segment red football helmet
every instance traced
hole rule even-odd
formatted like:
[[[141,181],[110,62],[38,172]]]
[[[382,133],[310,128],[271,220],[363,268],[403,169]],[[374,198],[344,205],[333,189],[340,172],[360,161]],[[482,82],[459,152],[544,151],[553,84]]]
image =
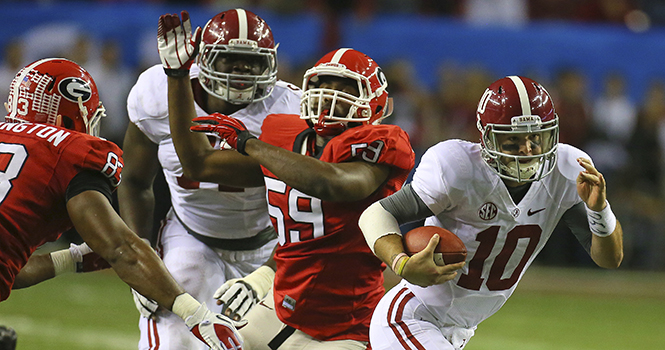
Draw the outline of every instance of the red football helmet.
[[[88,72],[77,64],[69,60],[60,58],[48,58],[36,61],[20,70],[11,83],[9,96],[6,105],[8,113],[4,120],[11,122],[31,122],[62,126],[72,130],[99,136],[99,122],[105,115],[105,109],[99,100],[98,90],[94,81]]]
[[[200,67],[199,80],[202,86],[207,92],[216,97],[235,104],[246,104],[265,99],[270,95],[277,80],[277,67],[276,48],[271,29],[265,21],[252,12],[241,9],[234,9],[217,14],[204,26],[197,62]],[[222,71],[221,64],[224,60],[244,62],[254,68],[228,67]]]
[[[383,72],[373,59],[358,51],[347,48],[342,48],[331,52],[322,57],[315,65],[305,73],[302,87],[303,93],[301,100],[301,118],[310,120],[318,134],[324,136],[334,136],[346,130],[349,122],[364,124],[377,124],[392,113],[392,101],[388,96],[387,88],[388,84]],[[351,79],[357,82],[360,95],[356,96],[340,91],[318,87],[319,76],[333,76]],[[347,115],[342,117],[334,115],[336,102],[343,102],[351,106]],[[332,101],[332,106],[323,102],[324,100]]]
[[[559,137],[559,129],[558,118],[550,95],[542,85],[528,78],[516,76],[509,76],[496,81],[489,86],[481,97],[477,110],[477,127],[481,134],[481,144],[483,160],[501,177],[508,180],[520,182],[529,182],[539,180],[552,172],[556,163],[556,155]],[[497,141],[497,135],[523,135],[527,134],[529,138],[534,140],[541,149],[540,154],[530,155],[516,155],[503,152]]]

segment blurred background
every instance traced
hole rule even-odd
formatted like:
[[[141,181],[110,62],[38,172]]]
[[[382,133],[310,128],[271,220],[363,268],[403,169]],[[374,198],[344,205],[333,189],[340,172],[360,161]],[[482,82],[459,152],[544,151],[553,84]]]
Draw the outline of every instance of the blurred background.
[[[386,122],[397,124],[407,131],[419,156],[425,148],[447,138],[480,139],[475,124],[476,103],[490,82],[507,75],[525,75],[542,83],[552,94],[561,122],[561,141],[578,147],[589,153],[608,180],[609,199],[626,232],[626,257],[621,268],[665,271],[665,187],[664,174],[665,125],[665,1],[645,0],[318,0],[119,1],[107,0],[80,2],[53,1],[6,1],[2,4],[4,25],[0,27],[1,64],[0,69],[0,95],[4,101],[11,79],[22,66],[42,57],[57,56],[70,58],[92,73],[109,116],[102,124],[103,136],[121,145],[127,121],[125,98],[140,72],[159,61],[156,45],[156,26],[159,15],[189,10],[194,26],[202,26],[216,13],[235,7],[249,8],[269,22],[278,45],[279,78],[300,86],[303,72],[324,54],[338,47],[351,47],[370,55],[385,69],[396,110]],[[570,233],[563,232],[554,236],[537,261],[545,265],[592,266],[591,261]]]
[[[476,103],[490,82],[507,75],[525,75],[542,83],[552,95],[560,118],[561,140],[588,152],[607,180],[609,200],[625,231],[625,259],[619,271],[602,271],[595,266],[571,234],[560,228],[545,248],[511,300],[502,311],[482,325],[486,329],[473,339],[469,349],[665,349],[662,316],[665,306],[665,172],[665,0],[231,0],[177,1],[143,0],[56,1],[0,0],[3,15],[0,30],[0,99],[5,101],[11,79],[23,65],[44,57],[66,57],[84,66],[94,76],[109,117],[102,122],[103,136],[121,145],[128,120],[124,100],[139,74],[148,67],[160,63],[155,41],[158,16],[188,10],[194,26],[202,26],[216,13],[239,6],[253,11],[268,22],[278,45],[279,78],[301,86],[302,74],[322,55],[338,47],[351,47],[371,55],[385,71],[396,110],[386,122],[399,125],[408,132],[418,157],[430,146],[449,137],[479,141],[475,120]],[[109,282],[102,273],[94,278],[67,277],[16,293],[0,307],[0,324],[15,325],[21,334],[29,334],[33,349],[134,348],[138,333],[129,291],[117,278]],[[122,330],[103,326],[77,336],[75,344],[67,343],[71,329],[62,322],[62,310],[95,308],[71,323],[71,327],[92,326],[101,313]],[[169,203],[163,182],[157,181],[158,203]],[[540,319],[525,319],[534,309],[546,312]],[[529,326],[551,330],[544,334],[528,331]],[[604,320],[595,333],[589,333],[599,318]],[[68,234],[64,240],[76,240],[76,234]],[[613,314],[619,303],[625,308]],[[581,317],[589,309],[589,320]],[[535,339],[523,341],[526,334]]]
[[[279,78],[300,86],[303,72],[322,55],[338,47],[352,47],[373,57],[387,73],[390,94],[395,100],[395,113],[385,121],[405,128],[418,155],[433,144],[452,137],[478,141],[479,134],[475,126],[475,111],[480,95],[491,82],[506,75],[524,75],[539,81],[551,92],[561,121],[561,140],[587,151],[608,180],[609,199],[626,232],[626,256],[622,268],[665,272],[665,188],[665,63],[665,1],[657,0],[269,0],[137,1],[125,0],[71,1],[3,1],[3,24],[0,28],[0,99],[5,100],[10,81],[22,66],[39,58],[56,56],[70,58],[92,72],[109,115],[102,123],[103,136],[121,145],[127,122],[125,99],[139,73],[160,60],[156,48],[156,26],[159,15],[189,10],[194,26],[203,26],[214,14],[237,6],[250,9],[269,22],[278,45]],[[564,232],[554,235],[537,261],[542,264],[568,266],[589,266],[593,265],[572,235]]]

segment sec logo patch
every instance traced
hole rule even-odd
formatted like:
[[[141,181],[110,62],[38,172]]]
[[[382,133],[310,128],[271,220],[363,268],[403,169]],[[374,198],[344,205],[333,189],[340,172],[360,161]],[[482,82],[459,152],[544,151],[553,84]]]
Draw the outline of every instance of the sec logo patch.
[[[478,211],[478,214],[481,219],[486,221],[494,219],[496,216],[498,211],[497,207],[494,203],[490,202],[487,202],[482,205]]]

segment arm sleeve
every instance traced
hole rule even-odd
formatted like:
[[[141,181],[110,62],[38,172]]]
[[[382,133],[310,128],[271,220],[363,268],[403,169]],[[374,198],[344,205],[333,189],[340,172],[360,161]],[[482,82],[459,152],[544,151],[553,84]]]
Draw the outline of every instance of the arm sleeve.
[[[563,215],[561,220],[571,231],[586,251],[590,254],[590,250],[592,239],[592,234],[589,228],[586,209],[584,202],[581,202],[568,209]]]
[[[423,219],[434,215],[424,202],[421,200],[412,188],[410,183],[392,195],[381,200],[380,203],[384,209],[394,216],[400,225],[411,222]]]
[[[85,191],[94,190],[101,193],[112,203],[112,192],[114,188],[108,178],[99,172],[91,170],[83,170],[76,175],[70,182],[66,191],[66,201],[68,201],[75,196]]]

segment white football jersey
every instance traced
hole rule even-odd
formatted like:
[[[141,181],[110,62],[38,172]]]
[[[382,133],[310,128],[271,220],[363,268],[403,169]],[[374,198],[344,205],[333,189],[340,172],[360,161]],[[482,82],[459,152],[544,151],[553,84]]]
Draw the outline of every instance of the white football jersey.
[[[525,271],[542,249],[565,211],[581,201],[576,189],[576,177],[583,168],[575,161],[579,157],[590,158],[582,151],[569,145],[559,143],[557,165],[553,172],[541,180],[533,183],[519,204],[514,203],[504,183],[481,158],[480,144],[457,140],[448,140],[431,147],[424,155],[414,175],[411,187],[436,216],[427,218],[425,224],[443,227],[455,233],[465,243],[468,253],[465,267],[459,271],[455,279],[443,284],[423,288],[405,282],[418,298],[438,320],[443,325],[473,328],[500,309],[513,292]]]
[[[128,112],[130,120],[152,141],[158,145],[158,155],[170,192],[173,209],[182,222],[190,229],[201,235],[219,238],[232,239],[252,237],[271,225],[268,214],[264,187],[233,189],[213,183],[195,182],[183,177],[183,170],[171,138],[168,115],[167,77],[159,63],[145,71],[140,76],[128,95]],[[258,137],[261,132],[261,124],[268,114],[299,114],[301,90],[293,85],[279,80],[268,99],[253,103],[231,115],[244,123],[252,134]],[[190,79],[198,78],[199,66],[193,65],[190,71]],[[209,115],[200,106],[195,105],[198,117]]]

